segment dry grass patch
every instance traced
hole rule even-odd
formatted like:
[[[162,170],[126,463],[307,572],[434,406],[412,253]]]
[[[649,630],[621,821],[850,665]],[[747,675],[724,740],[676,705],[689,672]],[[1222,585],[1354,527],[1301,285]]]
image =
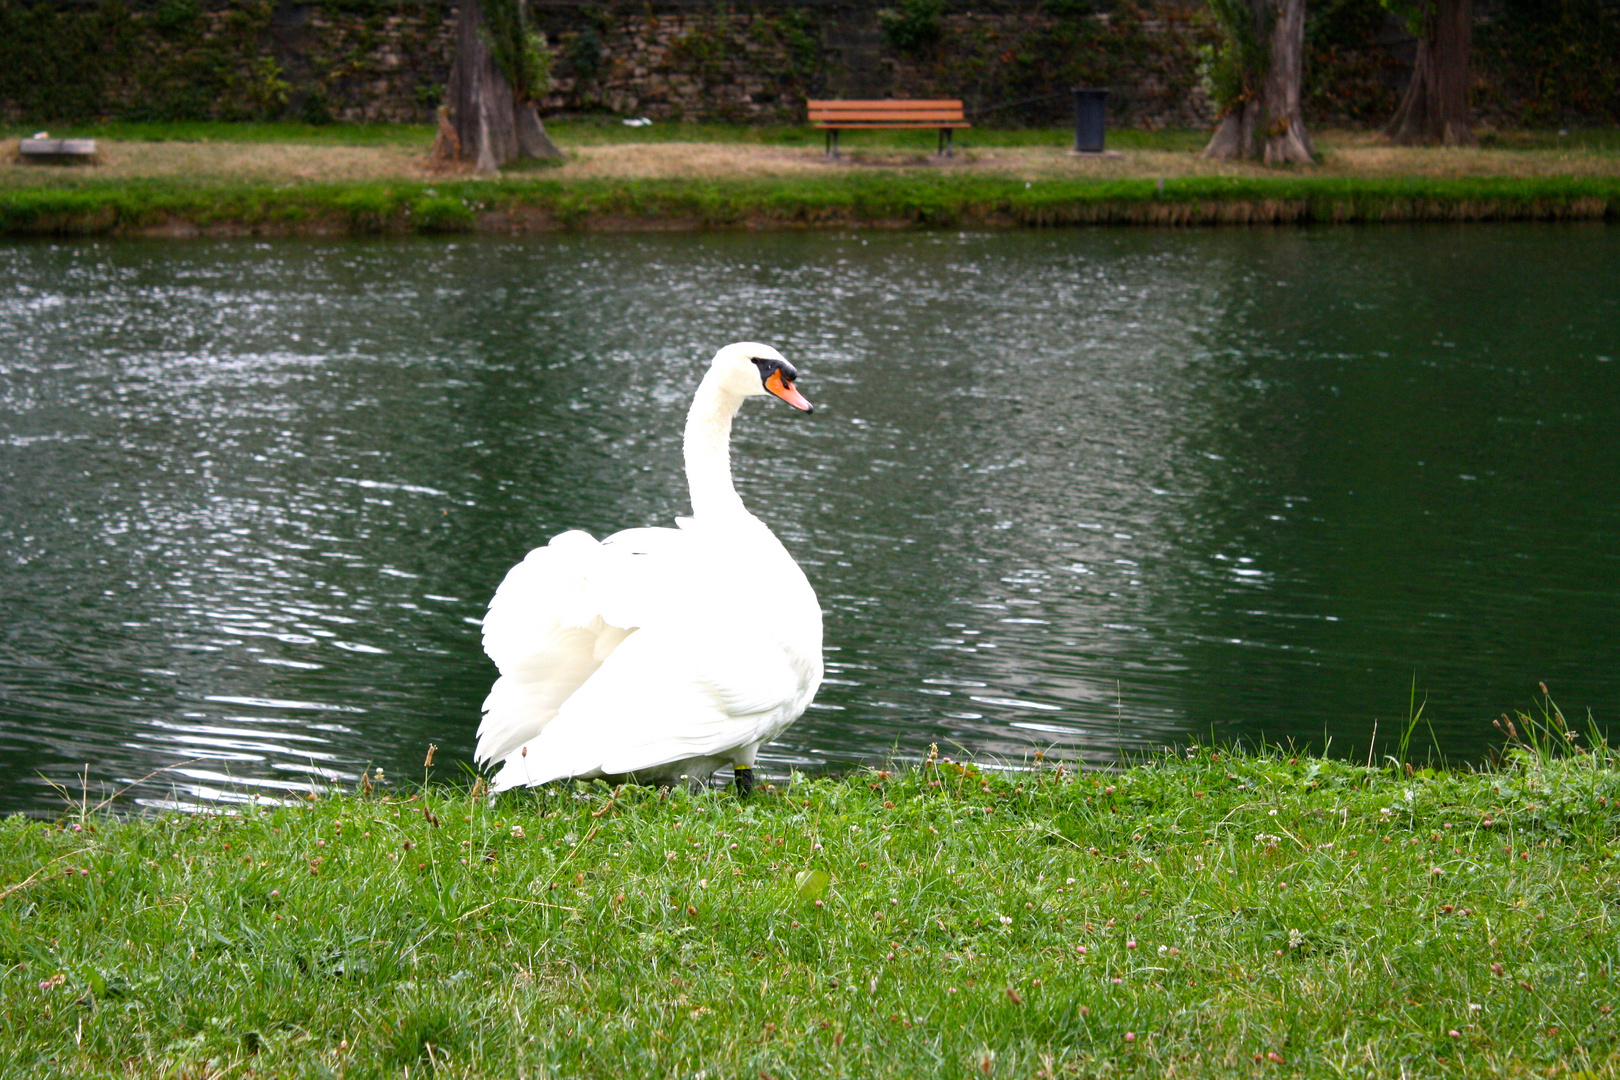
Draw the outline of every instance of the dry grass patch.
[[[1407,148],[1386,145],[1373,133],[1327,132],[1316,137],[1322,163],[1292,170],[1272,170],[1256,163],[1210,162],[1184,151],[1128,149],[1106,157],[1077,157],[1061,147],[966,147],[949,159],[913,150],[856,148],[837,160],[826,157],[820,148],[708,142],[637,142],[567,147],[569,162],[544,174],[560,179],[674,179],[699,180],[801,178],[866,170],[912,173],[939,171],[1035,181],[1092,178],[1102,180],[1223,176],[1466,177],[1620,176],[1620,154],[1599,149]],[[100,164],[62,169],[20,164],[14,142],[0,146],[0,186],[21,187],[77,182],[85,178],[121,180],[149,179],[331,183],[431,179],[446,175],[432,170],[423,151],[407,146],[357,146],[230,142],[123,142],[102,140]]]
[[[701,143],[639,143],[570,148],[570,161],[554,174],[559,178],[648,179],[749,179],[843,173],[853,170],[950,171],[1035,181],[1092,178],[1100,180],[1221,176],[1254,177],[1286,175],[1467,177],[1620,176],[1620,156],[1591,150],[1558,151],[1398,147],[1380,144],[1376,135],[1326,135],[1317,141],[1323,159],[1319,165],[1285,171],[1250,162],[1212,162],[1183,151],[1127,150],[1105,157],[1078,156],[1056,147],[979,147],[959,149],[953,158],[902,150],[854,150],[837,159],[827,158],[820,148]]]
[[[660,178],[707,179],[727,178],[752,179],[810,174],[826,168],[819,150],[739,144],[666,142],[605,145],[564,149],[570,160],[550,174],[562,179],[579,178],[651,179]]]
[[[62,176],[89,176],[99,179],[200,179],[269,182],[339,182],[428,177],[425,154],[416,149],[393,146],[317,146],[269,143],[177,142],[122,142],[101,140],[98,165],[58,168],[20,163],[15,141],[0,148],[0,184],[19,186],[49,182]]]

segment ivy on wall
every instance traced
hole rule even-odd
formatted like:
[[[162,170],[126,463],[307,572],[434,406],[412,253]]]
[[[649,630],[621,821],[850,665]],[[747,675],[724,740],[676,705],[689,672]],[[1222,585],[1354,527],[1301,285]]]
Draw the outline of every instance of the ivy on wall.
[[[1408,70],[1396,50],[1404,35],[1380,0],[1318,0],[1307,7],[1304,85],[1307,121],[1316,125],[1381,126],[1394,114]]]
[[[1071,86],[1112,86],[1110,109],[1124,123],[1197,125],[1208,115],[1199,83],[1199,51],[1211,39],[1212,29],[1195,9],[1171,5],[1150,7],[1126,0],[1102,6],[1086,0],[1051,0],[1043,6],[1027,8],[1013,16],[949,12],[939,17],[938,33],[923,35],[912,29],[898,66],[896,92],[902,96],[963,98],[974,122],[1005,125],[1062,123],[1072,117]]]
[[[350,101],[366,91],[360,80],[377,73],[378,30],[389,17],[405,14],[436,27],[450,9],[439,0],[323,0],[300,6],[304,17],[325,20],[301,66],[310,69],[297,81],[284,68],[271,27],[279,9],[272,0],[201,3],[197,0],[106,0],[85,4],[0,0],[0,116],[46,120],[254,120],[295,116],[332,118],[346,88]],[[397,43],[408,51],[411,41]]]
[[[1596,0],[1507,0],[1475,33],[1476,69],[1489,73],[1475,93],[1475,106],[1505,122],[1530,126],[1561,126],[1573,123],[1620,123],[1620,5]]]

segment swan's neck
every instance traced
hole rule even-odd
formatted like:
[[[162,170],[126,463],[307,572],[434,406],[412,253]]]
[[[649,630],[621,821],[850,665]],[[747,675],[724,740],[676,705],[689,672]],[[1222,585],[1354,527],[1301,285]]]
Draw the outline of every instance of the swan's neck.
[[[723,389],[717,371],[711,368],[700,384],[688,414],[684,436],[684,458],[694,518],[701,519],[747,513],[733,485],[729,451],[732,421],[742,402],[742,398]]]

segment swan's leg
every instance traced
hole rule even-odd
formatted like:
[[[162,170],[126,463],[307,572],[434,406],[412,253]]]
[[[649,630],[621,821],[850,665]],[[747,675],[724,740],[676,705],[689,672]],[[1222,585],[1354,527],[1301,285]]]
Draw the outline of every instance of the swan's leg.
[[[739,798],[748,798],[756,785],[753,771],[751,767],[734,767],[734,782]]]

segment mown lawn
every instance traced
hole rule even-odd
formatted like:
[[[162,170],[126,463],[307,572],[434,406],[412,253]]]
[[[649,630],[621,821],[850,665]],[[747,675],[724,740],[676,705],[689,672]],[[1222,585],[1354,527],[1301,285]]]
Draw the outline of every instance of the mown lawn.
[[[1619,780],[1610,751],[1563,739],[1559,753],[1521,749],[1490,771],[1434,771],[1192,747],[1099,775],[1036,762],[999,770],[948,761],[795,783],[752,798],[590,786],[505,797],[492,807],[466,791],[379,779],[371,793],[321,794],[299,805],[118,820],[76,808],[53,822],[15,818],[0,824],[0,1076],[268,1076],[864,1077],[1616,1075],[1615,983]]]

